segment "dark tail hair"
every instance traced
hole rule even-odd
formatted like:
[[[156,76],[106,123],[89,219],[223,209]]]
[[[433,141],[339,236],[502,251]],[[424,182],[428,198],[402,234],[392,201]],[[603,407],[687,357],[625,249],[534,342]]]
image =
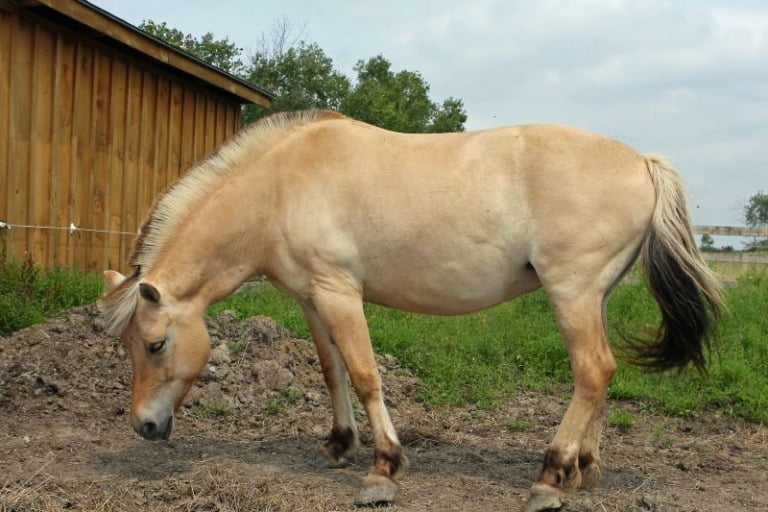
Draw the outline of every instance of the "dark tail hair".
[[[704,261],[695,243],[682,182],[673,168],[661,158],[656,156],[646,156],[646,164],[656,190],[657,199],[650,230],[642,249],[642,254],[649,287],[661,310],[662,318],[661,325],[654,339],[646,340],[624,336],[629,343],[631,361],[651,369],[663,370],[675,367],[681,368],[692,362],[701,373],[706,373],[706,362],[705,351],[711,330],[719,318],[722,305],[722,289],[720,280]]]

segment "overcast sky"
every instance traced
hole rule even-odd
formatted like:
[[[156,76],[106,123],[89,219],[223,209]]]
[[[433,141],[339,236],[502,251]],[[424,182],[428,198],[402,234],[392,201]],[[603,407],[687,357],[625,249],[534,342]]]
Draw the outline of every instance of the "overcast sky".
[[[303,27],[302,40],[317,43],[333,61],[336,69],[354,79],[354,62],[381,54],[392,63],[393,70],[419,71],[431,87],[432,99],[440,102],[449,96],[462,99],[468,115],[467,130],[511,124],[553,122],[590,129],[619,139],[644,152],[660,152],[676,165],[687,183],[696,224],[743,225],[742,207],[750,196],[760,190],[768,192],[768,2],[761,0],[389,0],[385,1],[295,0],[91,0],[94,4],[135,25],[146,19],[161,22],[197,36],[211,31],[217,38],[227,37],[248,52],[259,48],[262,34],[268,34],[278,20],[287,19],[297,31]]]

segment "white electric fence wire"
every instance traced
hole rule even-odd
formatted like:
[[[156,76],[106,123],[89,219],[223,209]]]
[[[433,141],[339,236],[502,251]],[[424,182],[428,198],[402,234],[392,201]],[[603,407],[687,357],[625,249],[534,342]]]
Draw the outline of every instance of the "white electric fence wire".
[[[126,235],[137,236],[140,232],[117,231],[98,229],[86,228],[78,227],[73,221],[68,227],[54,226],[31,225],[23,224],[13,224],[2,221],[0,221],[0,229],[30,229],[53,230],[66,230],[71,235],[77,232],[84,232],[110,234],[121,235]]]

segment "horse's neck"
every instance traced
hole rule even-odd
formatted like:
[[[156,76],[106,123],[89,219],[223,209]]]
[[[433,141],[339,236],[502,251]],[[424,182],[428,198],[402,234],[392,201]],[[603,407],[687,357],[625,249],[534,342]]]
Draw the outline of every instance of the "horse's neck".
[[[233,292],[248,278],[263,273],[263,259],[261,255],[263,244],[257,243],[254,229],[246,230],[242,229],[242,224],[232,222],[216,226],[196,226],[185,230],[168,248],[162,258],[154,268],[147,273],[147,280],[155,279],[160,283],[177,299],[198,301],[205,306],[217,301]]]

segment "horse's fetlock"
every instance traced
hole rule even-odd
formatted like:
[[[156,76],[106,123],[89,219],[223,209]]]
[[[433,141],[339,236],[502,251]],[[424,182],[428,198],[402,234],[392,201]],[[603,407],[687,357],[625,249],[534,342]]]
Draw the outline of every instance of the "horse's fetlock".
[[[408,460],[399,444],[392,443],[384,449],[375,448],[374,457],[374,473],[392,478],[404,472],[407,467]]]
[[[339,467],[345,464],[345,457],[356,450],[359,445],[357,434],[355,429],[351,427],[342,427],[334,425],[323,447],[323,452],[328,460],[331,467]]]
[[[545,453],[542,469],[537,482],[554,487],[571,489],[576,488],[581,484],[581,478],[580,468],[577,458],[566,458],[559,449],[555,447],[550,447]]]
[[[594,462],[595,459],[593,455],[588,453],[583,454],[579,455],[578,460],[578,465],[580,469],[584,469],[585,468]]]

